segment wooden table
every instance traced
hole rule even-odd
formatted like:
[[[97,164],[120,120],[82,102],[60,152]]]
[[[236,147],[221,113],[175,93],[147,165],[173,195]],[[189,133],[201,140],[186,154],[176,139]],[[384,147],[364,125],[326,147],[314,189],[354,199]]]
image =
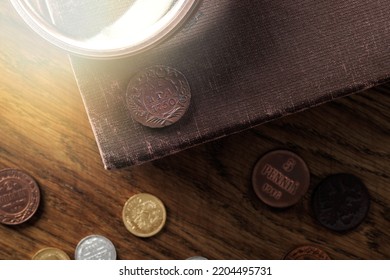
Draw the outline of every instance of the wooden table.
[[[386,85],[344,98],[214,142],[199,146],[160,160],[119,171],[105,171],[65,52],[50,45],[29,29],[15,13],[7,0],[0,4],[0,97],[0,168],[16,168],[26,171],[37,180],[41,189],[41,203],[37,213],[30,221],[18,226],[0,225],[0,259],[30,259],[35,252],[46,246],[61,248],[73,258],[75,247],[82,238],[91,234],[101,234],[112,240],[117,249],[119,259],[184,259],[199,254],[210,259],[281,259],[287,251],[302,243],[320,245],[333,259],[390,259],[390,85]],[[327,175],[341,172],[353,173],[361,178],[368,187],[372,201],[368,217],[356,230],[343,234],[336,234],[320,226],[314,219],[310,206],[310,199],[313,188]],[[288,209],[276,211],[264,205],[255,195],[251,186],[251,171],[258,158],[267,151],[279,148],[290,149],[303,157],[311,170],[311,183],[309,191],[301,202]],[[168,215],[166,226],[159,235],[145,239],[137,238],[127,231],[121,220],[122,207],[129,196],[145,191],[158,196],[166,204]]]

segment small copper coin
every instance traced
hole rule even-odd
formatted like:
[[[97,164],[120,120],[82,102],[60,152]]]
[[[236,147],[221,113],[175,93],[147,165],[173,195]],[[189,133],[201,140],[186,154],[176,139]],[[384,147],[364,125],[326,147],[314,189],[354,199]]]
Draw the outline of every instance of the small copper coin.
[[[368,213],[370,201],[368,190],[361,180],[352,174],[334,174],[324,179],[315,189],[312,196],[312,204],[314,215],[320,224],[329,229],[339,232],[344,232],[356,228],[364,219]]]
[[[141,193],[133,196],[128,199],[124,206],[122,214],[123,221],[127,229],[133,234],[139,237],[149,237],[154,235],[158,233],[163,227],[166,221],[166,210],[164,205],[161,200],[154,196],[150,194],[145,193]]]
[[[310,173],[306,164],[299,156],[292,152],[285,150],[276,150],[268,153],[261,158],[255,165],[252,175],[252,185],[257,196],[266,204],[272,207],[283,208],[291,206],[297,203],[307,191],[310,181]]]
[[[11,225],[21,224],[31,218],[38,208],[40,200],[40,195],[39,188],[34,179],[22,171],[13,169],[5,169],[0,171],[0,223]]]
[[[189,85],[184,75],[177,70],[166,66],[159,65],[148,68],[137,73],[130,81],[127,88],[127,102],[132,118],[145,126],[153,128],[159,128],[171,125],[179,120],[187,110],[190,104],[191,94]]]
[[[316,247],[308,245],[304,245],[306,246],[301,246],[294,249],[285,255],[284,259],[287,260],[330,260],[330,258],[327,253],[326,253],[322,250]]]
[[[32,258],[32,260],[70,260],[69,256],[63,251],[59,249],[50,247],[48,247],[38,251]]]

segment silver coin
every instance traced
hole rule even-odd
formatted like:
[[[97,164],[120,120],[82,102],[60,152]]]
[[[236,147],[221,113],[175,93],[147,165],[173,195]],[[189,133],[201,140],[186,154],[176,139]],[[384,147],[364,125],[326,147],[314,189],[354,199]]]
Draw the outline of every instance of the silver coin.
[[[153,128],[159,128],[171,125],[179,120],[186,112],[190,104],[191,94],[189,85],[184,75],[176,69],[161,65],[157,65],[143,70],[137,73],[130,81],[127,88],[127,104],[133,119],[145,126]]]
[[[194,256],[192,257],[186,259],[188,260],[209,260],[207,258],[200,256]]]
[[[97,235],[91,235],[82,239],[78,244],[75,251],[75,259],[78,260],[116,260],[116,250],[113,244],[110,240],[103,236]]]

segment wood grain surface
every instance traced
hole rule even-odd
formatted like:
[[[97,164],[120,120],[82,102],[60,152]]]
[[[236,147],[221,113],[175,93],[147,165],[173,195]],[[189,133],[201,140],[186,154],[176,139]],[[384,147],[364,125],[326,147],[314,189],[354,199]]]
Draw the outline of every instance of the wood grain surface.
[[[0,225],[0,259],[30,259],[35,252],[47,246],[61,248],[73,258],[76,245],[84,237],[91,234],[101,234],[111,239],[117,249],[119,259],[184,259],[199,254],[210,259],[280,259],[291,249],[302,244],[320,245],[333,259],[390,259],[390,85],[385,85],[305,111],[253,129],[184,151],[178,154],[143,165],[116,171],[104,171],[98,151],[66,54],[47,43],[30,30],[15,13],[7,0],[0,4],[0,168],[16,168],[25,171],[35,178],[41,188],[41,203],[37,213],[30,221],[18,226]],[[368,187],[372,202],[368,217],[356,230],[343,234],[336,234],[322,227],[315,221],[310,208],[310,199],[313,188],[327,175],[341,172],[353,173],[362,179]],[[259,201],[254,194],[250,181],[252,169],[259,157],[266,152],[277,148],[290,149],[303,157],[312,172],[309,191],[297,205],[285,210],[273,210]],[[168,217],[165,228],[156,236],[144,239],[133,236],[125,228],[121,219],[122,207],[129,197],[142,191],[156,195],[165,203]]]

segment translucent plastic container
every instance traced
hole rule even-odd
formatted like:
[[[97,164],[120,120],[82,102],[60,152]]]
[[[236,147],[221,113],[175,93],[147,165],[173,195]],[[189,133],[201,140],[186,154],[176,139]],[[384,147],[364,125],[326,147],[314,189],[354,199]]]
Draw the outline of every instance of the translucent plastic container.
[[[34,31],[53,44],[72,53],[95,58],[116,58],[134,54],[149,48],[162,39],[176,28],[183,22],[193,9],[198,1],[194,0],[107,0],[103,1],[95,0],[78,1],[70,0],[9,0],[24,20]]]

